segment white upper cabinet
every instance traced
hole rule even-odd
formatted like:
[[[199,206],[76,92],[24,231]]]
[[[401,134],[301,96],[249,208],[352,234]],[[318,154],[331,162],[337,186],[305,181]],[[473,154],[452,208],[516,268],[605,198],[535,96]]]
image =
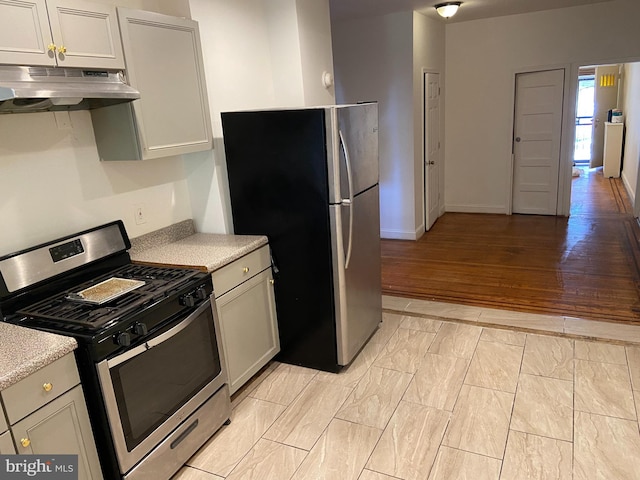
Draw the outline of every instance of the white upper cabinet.
[[[79,0],[0,0],[0,63],[7,64],[54,66],[114,69],[124,69],[124,63],[115,7],[109,5],[93,3]]]
[[[48,50],[48,46],[53,43],[50,31],[45,1],[41,0],[24,1],[12,0],[0,0],[0,63],[28,65],[43,65],[56,66],[55,54]]]
[[[192,20],[150,12],[126,9],[117,7],[129,84],[140,92],[141,98],[133,102],[133,116],[129,119],[123,115],[130,106],[103,109],[98,116],[94,115],[94,128],[100,123],[109,124],[117,123],[125,129],[135,128],[135,135],[119,135],[109,140],[96,131],[96,137],[101,157],[105,160],[131,160],[137,148],[140,159],[150,159],[206,150],[212,148],[212,133],[198,24]],[[131,138],[130,148],[127,152],[125,138]]]
[[[47,0],[47,7],[53,40],[56,50],[56,56],[59,66],[76,67],[86,67],[120,69],[125,68],[115,6],[91,3],[83,0]]]

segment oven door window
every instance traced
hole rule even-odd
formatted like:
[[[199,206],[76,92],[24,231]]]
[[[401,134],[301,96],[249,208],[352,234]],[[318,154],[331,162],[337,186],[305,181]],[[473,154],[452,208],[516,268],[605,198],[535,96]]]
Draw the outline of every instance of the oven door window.
[[[130,359],[111,368],[110,373],[128,452],[135,447],[206,385],[221,373],[221,364],[217,347],[212,313],[211,308],[206,308],[193,322],[170,338]]]

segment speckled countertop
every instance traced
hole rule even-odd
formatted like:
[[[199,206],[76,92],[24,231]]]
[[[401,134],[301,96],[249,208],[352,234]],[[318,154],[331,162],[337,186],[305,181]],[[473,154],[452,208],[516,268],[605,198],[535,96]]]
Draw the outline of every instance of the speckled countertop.
[[[77,346],[76,340],[72,338],[26,328],[6,323],[0,322],[0,390],[3,390],[67,354],[73,351]]]
[[[132,247],[129,252],[133,261],[140,263],[158,265],[175,265],[199,268],[211,272],[218,269],[268,243],[267,236],[257,236],[195,233],[192,222],[188,220],[146,235],[132,239]]]

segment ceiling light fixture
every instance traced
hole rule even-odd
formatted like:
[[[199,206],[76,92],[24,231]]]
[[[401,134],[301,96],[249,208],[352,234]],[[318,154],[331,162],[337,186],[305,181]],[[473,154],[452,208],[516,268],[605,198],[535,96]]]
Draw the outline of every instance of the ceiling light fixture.
[[[439,15],[445,18],[450,18],[456,13],[462,2],[448,2],[435,5],[435,8]]]

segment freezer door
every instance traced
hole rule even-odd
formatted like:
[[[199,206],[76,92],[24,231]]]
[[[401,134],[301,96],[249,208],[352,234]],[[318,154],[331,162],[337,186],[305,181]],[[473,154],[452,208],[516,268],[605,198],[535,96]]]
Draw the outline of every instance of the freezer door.
[[[338,365],[348,365],[375,331],[382,320],[381,291],[381,276],[379,224],[379,187],[376,185],[355,197],[351,205],[331,205],[331,219],[334,278],[334,294],[336,310],[336,320],[338,359]],[[351,237],[352,247],[348,267],[344,268],[349,238],[349,217],[353,213],[353,225]]]
[[[329,108],[326,115],[327,125],[327,138],[329,193],[330,203],[338,203],[371,187],[379,182],[378,143],[378,108],[376,102],[358,105],[340,106]],[[351,177],[351,187],[349,183],[349,173]]]

